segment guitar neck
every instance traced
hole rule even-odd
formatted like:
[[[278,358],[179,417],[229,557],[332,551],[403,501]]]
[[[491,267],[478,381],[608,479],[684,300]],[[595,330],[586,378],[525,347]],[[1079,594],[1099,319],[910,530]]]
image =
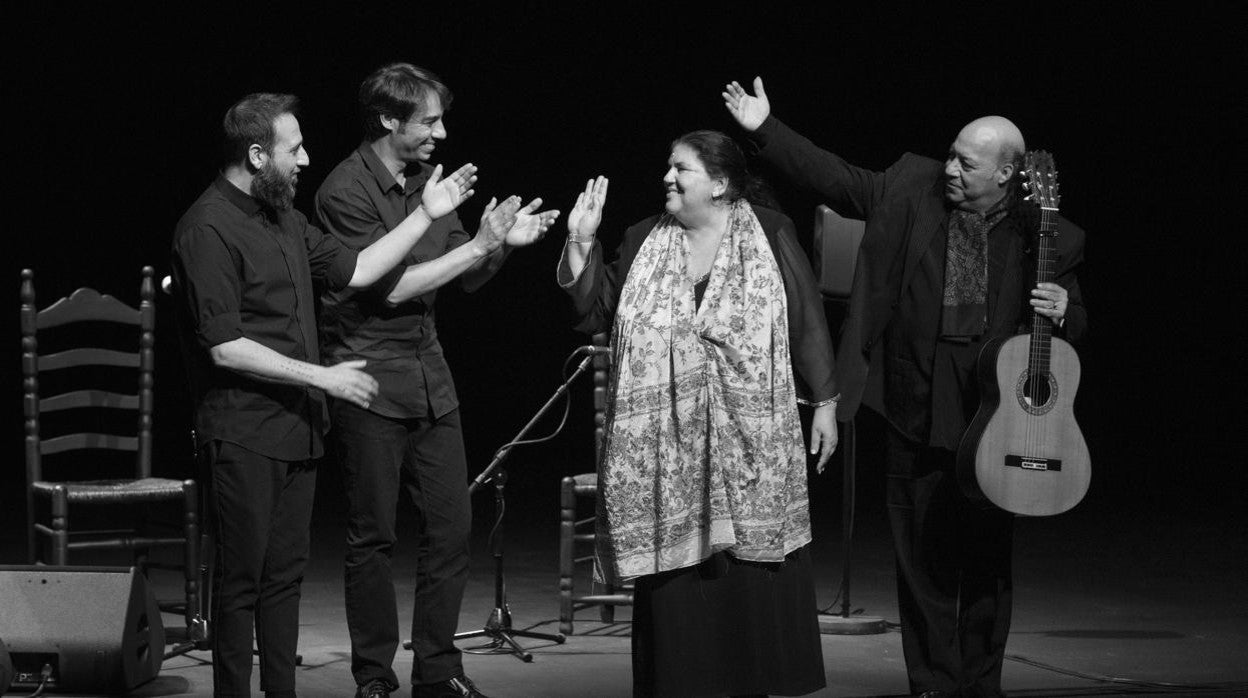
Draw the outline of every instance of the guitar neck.
[[[1057,258],[1056,244],[1058,213],[1057,208],[1041,207],[1041,217],[1038,237],[1036,278],[1037,283],[1052,282],[1055,277]],[[1030,363],[1034,375],[1047,375],[1049,368],[1049,361],[1051,345],[1052,320],[1032,312],[1031,355]]]

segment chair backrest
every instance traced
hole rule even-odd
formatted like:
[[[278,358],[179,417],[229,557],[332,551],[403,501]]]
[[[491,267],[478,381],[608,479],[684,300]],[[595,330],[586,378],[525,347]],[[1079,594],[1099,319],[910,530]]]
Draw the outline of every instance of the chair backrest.
[[[865,226],[864,221],[842,217],[825,205],[818,205],[815,216],[813,252],[815,272],[818,277],[821,293],[826,297],[844,300],[850,296],[858,252]]]
[[[85,449],[99,449],[134,452],[134,478],[150,477],[153,401],[155,318],[153,268],[143,267],[140,288],[140,307],[136,309],[90,288],[80,288],[42,310],[37,309],[32,270],[21,271],[21,321],[26,463],[28,482],[43,480],[43,456]],[[72,431],[44,439],[41,434],[42,416],[71,410],[109,411],[132,410],[137,417],[136,429],[125,434]],[[41,396],[41,378],[58,371],[57,385],[68,385],[76,376],[107,372],[114,368],[133,369],[138,373],[134,393],[95,387],[58,389],[54,395]],[[104,328],[122,326],[125,339],[114,339],[117,344],[133,345],[134,351],[99,347],[116,334]],[[40,355],[40,340],[57,327],[57,352]],[[117,420],[97,416],[97,423],[117,424]],[[69,419],[78,412],[66,415],[65,422],[84,423],[89,420]],[[137,340],[131,344],[130,327],[137,331]]]

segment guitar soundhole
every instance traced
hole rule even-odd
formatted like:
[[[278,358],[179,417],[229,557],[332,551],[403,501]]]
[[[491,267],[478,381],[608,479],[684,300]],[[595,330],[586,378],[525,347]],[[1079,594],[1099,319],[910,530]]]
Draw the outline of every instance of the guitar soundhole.
[[[1016,387],[1016,394],[1021,408],[1028,413],[1035,415],[1043,415],[1052,409],[1056,401],[1058,391],[1058,387],[1055,379],[1051,373],[1046,374],[1039,380],[1031,380],[1031,371],[1024,371],[1019,377]]]

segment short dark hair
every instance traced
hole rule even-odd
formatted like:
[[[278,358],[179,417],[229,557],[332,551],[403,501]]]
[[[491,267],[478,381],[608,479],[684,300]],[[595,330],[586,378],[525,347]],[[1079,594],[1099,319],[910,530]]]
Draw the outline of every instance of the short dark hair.
[[[431,71],[406,63],[399,62],[383,66],[372,73],[362,82],[359,92],[359,109],[365,139],[371,141],[386,135],[387,131],[380,123],[380,116],[406,121],[418,110],[426,108],[430,92],[437,95],[443,109],[449,109],[453,96],[448,87]]]
[[[706,169],[708,175],[713,178],[724,178],[728,184],[722,197],[728,204],[744,197],[749,202],[771,208],[779,208],[764,181],[749,172],[744,153],[734,140],[722,132],[713,130],[699,130],[682,135],[672,142],[671,148],[682,145],[692,149]]]
[[[299,99],[293,95],[272,93],[251,93],[228,109],[223,120],[223,156],[225,165],[239,164],[246,160],[248,150],[254,143],[271,154],[275,139],[274,123],[281,115],[289,113],[297,117],[299,112]]]

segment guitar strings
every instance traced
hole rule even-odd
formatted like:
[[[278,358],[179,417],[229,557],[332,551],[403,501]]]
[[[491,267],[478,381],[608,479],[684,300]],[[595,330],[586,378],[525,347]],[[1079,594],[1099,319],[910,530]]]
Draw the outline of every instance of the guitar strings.
[[[1027,382],[1030,399],[1030,407],[1024,437],[1025,453],[1032,457],[1043,457],[1040,446],[1047,441],[1047,424],[1043,417],[1043,408],[1054,396],[1045,394],[1049,388],[1048,374],[1051,369],[1049,346],[1051,342],[1051,319],[1033,313],[1033,335],[1029,345],[1028,378]],[[1056,230],[1056,211],[1042,206],[1040,234],[1038,238],[1037,263],[1037,282],[1051,282],[1053,275],[1053,257],[1054,247],[1052,235],[1045,232]]]

